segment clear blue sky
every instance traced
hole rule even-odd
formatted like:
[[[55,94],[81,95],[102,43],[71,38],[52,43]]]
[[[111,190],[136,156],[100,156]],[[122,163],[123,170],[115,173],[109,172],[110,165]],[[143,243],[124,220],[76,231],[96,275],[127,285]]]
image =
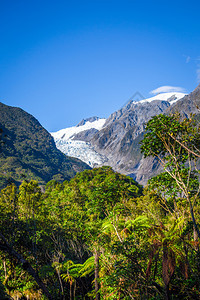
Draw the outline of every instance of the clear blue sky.
[[[149,97],[149,92],[161,86],[167,85],[185,88],[189,92],[195,88],[200,80],[200,1],[139,1],[85,0],[81,1],[39,0],[0,0],[0,101],[8,105],[19,106],[36,117],[47,130],[54,131],[77,124],[81,119],[95,115],[105,117],[121,107],[137,90],[145,97]]]

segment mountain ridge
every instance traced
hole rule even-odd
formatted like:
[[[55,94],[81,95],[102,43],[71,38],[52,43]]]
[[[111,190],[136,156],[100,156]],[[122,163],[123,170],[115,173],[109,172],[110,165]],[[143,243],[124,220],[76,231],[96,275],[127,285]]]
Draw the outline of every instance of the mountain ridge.
[[[72,178],[77,172],[89,168],[87,165],[75,158],[71,158],[67,157],[57,149],[54,140],[47,130],[43,128],[39,121],[30,114],[19,108],[5,105],[1,101],[0,106],[0,162],[1,170],[0,177],[4,186],[9,181],[14,181],[18,183],[25,179],[29,180],[32,179],[37,179],[42,185],[54,178],[60,180],[64,180]]]
[[[86,168],[106,165],[110,166],[116,171],[132,177],[141,184],[145,185],[150,177],[159,173],[161,169],[157,161],[150,157],[145,159],[141,153],[140,148],[140,143],[144,136],[145,126],[146,122],[152,117],[161,113],[167,114],[171,113],[180,112],[183,117],[189,117],[191,113],[195,113],[197,117],[200,116],[200,84],[189,96],[182,93],[163,93],[137,102],[132,100],[119,110],[112,113],[107,119],[103,119],[96,116],[84,119],[74,126],[49,134],[33,116],[27,113],[20,108],[13,107],[0,103],[0,156],[1,172],[0,177],[4,181],[10,178],[17,182],[27,179],[35,178],[42,184],[52,179],[63,180],[73,177],[76,173]],[[13,168],[16,169],[13,176]],[[58,150],[59,148],[63,153]]]
[[[91,161],[89,163],[92,167],[98,165],[109,165],[115,170],[124,174],[131,176],[140,183],[145,184],[148,179],[150,171],[150,163],[152,163],[154,174],[157,170],[156,162],[149,160],[143,160],[140,150],[139,142],[142,140],[145,128],[145,123],[153,116],[164,112],[186,95],[182,93],[172,93],[165,93],[154,96],[150,98],[144,99],[136,102],[132,100],[128,102],[125,106],[110,115],[101,128],[84,130],[72,136],[73,142],[76,140],[76,150],[72,151],[73,145],[72,143],[68,149],[66,143],[62,141],[62,147],[60,144],[61,140],[57,139],[56,144],[59,145],[59,149],[67,154],[76,155],[81,159],[88,163],[87,158],[87,152],[89,158],[92,159],[89,153],[91,149],[97,154],[103,156],[103,160],[95,161],[94,165]],[[80,152],[79,154],[78,141],[86,142],[89,148],[86,152],[84,158]],[[138,176],[139,172],[146,163],[146,169],[148,169],[147,176],[143,174]]]

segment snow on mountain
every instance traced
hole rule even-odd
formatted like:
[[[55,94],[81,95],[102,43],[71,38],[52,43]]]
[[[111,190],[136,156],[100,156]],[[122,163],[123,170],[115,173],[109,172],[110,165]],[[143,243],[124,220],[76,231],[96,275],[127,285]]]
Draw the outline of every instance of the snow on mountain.
[[[106,120],[107,119],[99,119],[92,122],[88,121],[83,125],[81,126],[76,126],[63,129],[56,132],[52,132],[51,134],[54,138],[55,140],[59,139],[66,140],[73,139],[73,137],[74,135],[83,131],[88,130],[93,128],[99,130],[101,130]]]
[[[92,129],[101,130],[106,120],[107,119],[102,119],[98,118],[94,117],[96,118],[92,118],[85,120],[81,121],[77,126],[67,128],[54,132],[51,133],[55,141],[57,148],[64,153],[69,156],[77,158],[81,160],[86,163],[92,167],[103,163],[108,160],[107,159],[106,157],[96,152],[91,144],[87,142],[74,140],[72,139],[76,136],[75,135],[81,132]],[[84,125],[79,125],[82,124]]]
[[[178,92],[170,92],[168,93],[163,93],[157,94],[157,95],[150,98],[144,99],[145,100],[141,100],[138,102],[134,102],[136,103],[140,103],[151,102],[157,100],[167,101],[170,102],[171,105],[179,100],[185,96],[186,94]]]
[[[157,100],[167,101],[171,103],[169,104],[172,104],[176,102],[185,96],[187,94],[182,93],[178,93],[173,92],[169,93],[161,93],[157,95],[150,98],[145,99],[143,100],[138,101],[140,102],[133,101],[133,103],[140,103],[151,102]]]

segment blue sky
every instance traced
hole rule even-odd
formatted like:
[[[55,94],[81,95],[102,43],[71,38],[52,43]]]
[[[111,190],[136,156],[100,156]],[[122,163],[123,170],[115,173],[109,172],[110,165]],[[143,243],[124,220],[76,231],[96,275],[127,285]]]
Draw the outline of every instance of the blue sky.
[[[123,106],[134,93],[139,92],[145,97],[149,97],[151,91],[163,86],[173,86],[182,88],[189,92],[195,88],[200,81],[200,24],[199,19],[200,1],[124,1],[101,0],[85,1],[17,0],[0,0],[0,101],[8,105],[17,106],[22,108],[36,117],[47,130],[54,131],[77,124],[81,119],[95,115],[102,117],[107,117],[113,112]]]

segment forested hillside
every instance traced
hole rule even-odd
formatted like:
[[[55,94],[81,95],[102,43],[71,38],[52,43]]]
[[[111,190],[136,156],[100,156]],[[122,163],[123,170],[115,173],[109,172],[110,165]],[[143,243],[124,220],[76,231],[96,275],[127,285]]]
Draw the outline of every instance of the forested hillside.
[[[109,299],[200,299],[200,253],[199,249],[200,227],[199,171],[196,164],[200,156],[200,138],[199,123],[191,118],[183,120],[177,115],[158,115],[148,122],[145,136],[141,144],[141,149],[145,156],[153,156],[162,164],[164,172],[150,180],[144,189],[132,179],[115,172],[109,167],[83,171],[70,180],[62,183],[51,181],[46,185],[45,193],[42,193],[36,181],[23,181],[18,190],[13,183],[1,191],[0,198],[0,250],[1,260],[0,273],[2,299],[36,299]]]
[[[64,180],[72,178],[76,173],[85,169],[90,168],[78,159],[68,157],[59,151],[56,147],[52,137],[41,125],[34,117],[19,108],[7,106],[0,102],[0,180],[0,188],[13,181],[18,184],[25,179],[29,180],[34,179],[38,180],[40,184],[44,184],[54,178],[58,180]]]

